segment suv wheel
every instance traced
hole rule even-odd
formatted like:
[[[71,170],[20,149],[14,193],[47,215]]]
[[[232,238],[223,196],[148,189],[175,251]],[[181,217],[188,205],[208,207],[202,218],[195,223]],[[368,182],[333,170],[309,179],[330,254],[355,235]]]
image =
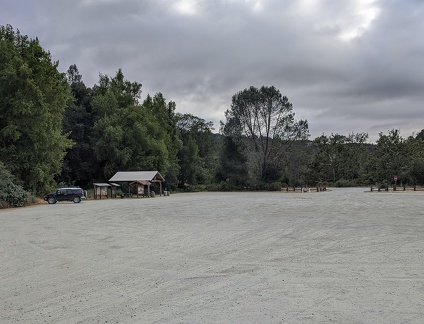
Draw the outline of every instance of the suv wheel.
[[[49,204],[55,204],[56,203],[56,199],[53,197],[49,197],[47,201],[48,201]]]
[[[76,196],[78,197],[74,197],[73,200],[74,203],[80,203],[81,201],[80,197]]]

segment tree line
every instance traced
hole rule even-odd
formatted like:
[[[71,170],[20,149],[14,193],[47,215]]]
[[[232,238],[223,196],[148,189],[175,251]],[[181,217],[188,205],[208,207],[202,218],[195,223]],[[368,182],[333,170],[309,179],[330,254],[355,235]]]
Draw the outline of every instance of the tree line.
[[[75,185],[90,189],[93,182],[108,180],[116,171],[139,170],[159,170],[164,177],[170,190],[275,190],[285,186],[314,185],[318,184],[343,186],[366,185],[390,181],[395,174],[403,183],[424,184],[423,132],[402,139],[399,130],[391,130],[386,134],[380,133],[376,143],[368,143],[368,134],[362,133],[321,135],[312,141],[309,137],[308,121],[295,119],[292,103],[273,86],[251,87],[235,93],[217,135],[212,123],[194,115],[178,113],[176,102],[166,100],[160,92],[141,100],[142,84],[127,80],[120,68],[113,77],[100,74],[98,83],[91,87],[86,86],[76,65],[71,65],[65,74],[58,71],[58,62],[52,61],[51,54],[42,48],[38,39],[30,39],[9,25],[0,27],[0,201],[12,201],[12,197],[23,197],[25,192],[40,196],[60,185]]]

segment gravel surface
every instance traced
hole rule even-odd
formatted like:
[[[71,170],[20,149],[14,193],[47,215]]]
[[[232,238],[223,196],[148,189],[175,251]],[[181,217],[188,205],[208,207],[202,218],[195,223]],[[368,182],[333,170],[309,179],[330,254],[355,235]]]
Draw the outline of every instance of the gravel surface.
[[[0,323],[291,323],[424,323],[424,192],[364,192],[368,189],[337,189],[319,193],[207,193],[177,194],[165,197],[130,199],[105,199],[74,204],[66,202],[19,209],[0,210]]]

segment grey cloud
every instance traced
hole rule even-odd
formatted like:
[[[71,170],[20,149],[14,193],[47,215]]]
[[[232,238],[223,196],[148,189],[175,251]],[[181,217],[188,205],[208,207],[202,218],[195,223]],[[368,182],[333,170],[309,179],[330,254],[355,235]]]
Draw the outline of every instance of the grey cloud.
[[[71,1],[21,0],[3,6],[0,21],[9,23],[31,37],[38,37],[44,47],[52,53],[53,59],[59,60],[61,70],[66,71],[69,65],[76,63],[88,86],[97,82],[99,73],[113,75],[120,67],[129,80],[143,83],[143,94],[162,92],[167,100],[175,100],[178,111],[189,112],[218,124],[224,117],[224,111],[230,107],[232,94],[250,86],[275,85],[293,103],[297,118],[308,118],[312,137],[325,133],[370,132],[375,139],[379,132],[395,127],[401,127],[402,134],[421,130],[424,126],[422,111],[424,76],[424,43],[420,41],[424,27],[423,15],[424,7],[423,1],[375,1],[370,6],[378,9],[378,14],[368,27],[360,23],[368,18],[357,12],[361,1],[251,0],[223,0],[217,1],[197,0],[194,14],[175,11],[177,1],[153,0],[136,1],[92,0]],[[357,37],[344,42],[340,35],[350,28],[359,33]]]

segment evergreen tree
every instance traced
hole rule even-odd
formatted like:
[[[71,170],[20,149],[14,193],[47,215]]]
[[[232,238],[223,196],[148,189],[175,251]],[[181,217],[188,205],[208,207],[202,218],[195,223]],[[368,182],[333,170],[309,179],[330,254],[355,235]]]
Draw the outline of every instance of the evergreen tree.
[[[67,71],[68,82],[71,88],[74,100],[70,100],[64,114],[63,126],[64,132],[69,134],[69,138],[74,142],[74,146],[69,150],[65,156],[61,175],[57,178],[61,182],[78,185],[82,187],[88,187],[93,181],[98,172],[97,167],[97,163],[93,149],[90,142],[92,136],[94,123],[94,114],[91,107],[92,97],[92,93],[91,89],[86,87],[82,80],[82,76],[75,65],[71,65]]]
[[[183,188],[187,185],[192,185],[201,184],[203,185],[211,183],[215,175],[218,156],[217,145],[212,133],[213,127],[213,122],[207,122],[203,119],[191,114],[177,114],[177,126],[182,143],[182,147],[178,154],[180,168],[179,181],[178,187]]]
[[[372,177],[372,182],[377,182],[392,183],[395,175],[400,179],[407,177],[406,173],[410,167],[409,165],[411,158],[410,153],[407,149],[406,140],[400,136],[400,131],[395,129],[389,131],[387,135],[380,133],[376,145],[375,149],[368,166],[369,171]]]
[[[161,93],[158,93],[152,98],[149,94],[144,101],[142,107],[148,111],[158,124],[162,131],[164,131],[164,139],[168,154],[167,158],[168,162],[167,167],[162,171],[168,186],[174,188],[177,186],[178,176],[180,169],[178,157],[178,153],[182,146],[182,142],[178,135],[178,130],[176,125],[177,121],[176,112],[175,114],[176,106],[175,102],[166,103],[165,99]]]
[[[100,77],[99,85],[94,88],[95,95],[92,102],[93,109],[96,115],[92,140],[93,149],[101,170],[100,178],[109,179],[116,171],[143,170],[157,170],[164,173],[170,168],[171,162],[175,163],[175,158],[171,157],[170,150],[176,150],[171,144],[172,140],[172,121],[168,120],[174,105],[167,106],[161,94],[157,95],[152,99],[149,95],[143,105],[139,104],[141,89],[141,83],[126,81],[120,69],[114,78],[102,75]]]
[[[225,184],[224,189],[241,189],[249,185],[249,179],[247,163],[247,159],[242,153],[239,145],[235,142],[231,136],[224,136],[222,148],[222,151],[220,155],[220,164],[216,176],[217,181]]]
[[[22,181],[24,188],[38,194],[43,194],[55,186],[54,176],[60,172],[66,149],[70,148],[72,143],[62,132],[62,123],[63,113],[71,96],[69,87],[63,74],[58,71],[58,62],[52,62],[50,53],[44,50],[37,39],[31,39],[20,34],[19,30],[16,31],[9,25],[0,27],[0,158],[14,175]]]

